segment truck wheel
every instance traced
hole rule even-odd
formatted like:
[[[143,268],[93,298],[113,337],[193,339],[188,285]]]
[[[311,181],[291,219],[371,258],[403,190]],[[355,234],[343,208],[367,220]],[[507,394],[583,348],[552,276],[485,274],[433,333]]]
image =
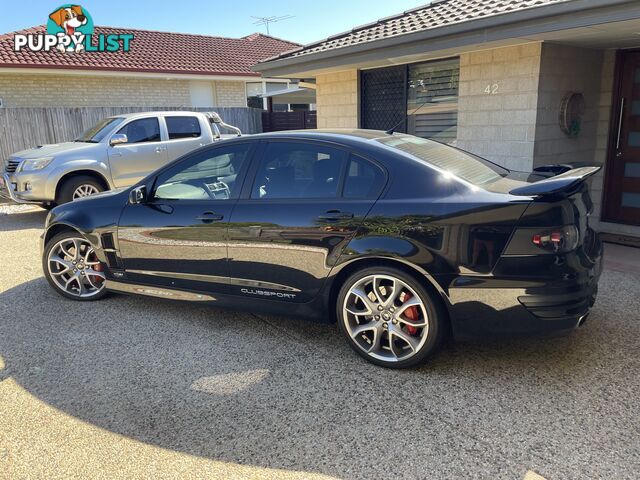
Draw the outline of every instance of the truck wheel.
[[[66,203],[104,191],[105,189],[101,182],[93,177],[85,175],[78,175],[65,180],[60,189],[56,201],[57,204],[61,204]]]

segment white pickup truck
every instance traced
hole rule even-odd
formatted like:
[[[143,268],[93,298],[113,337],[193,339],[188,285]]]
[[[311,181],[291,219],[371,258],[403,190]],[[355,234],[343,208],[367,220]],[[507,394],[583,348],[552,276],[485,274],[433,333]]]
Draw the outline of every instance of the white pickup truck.
[[[225,124],[216,112],[206,112],[165,111],[126,114],[103,119],[72,142],[39,146],[13,154],[5,161],[4,170],[0,184],[0,195],[19,203],[35,203],[47,208],[103,191],[132,185],[163,165],[193,150],[231,136],[238,136],[242,134],[238,128]],[[221,135],[220,127],[234,131],[232,135]]]

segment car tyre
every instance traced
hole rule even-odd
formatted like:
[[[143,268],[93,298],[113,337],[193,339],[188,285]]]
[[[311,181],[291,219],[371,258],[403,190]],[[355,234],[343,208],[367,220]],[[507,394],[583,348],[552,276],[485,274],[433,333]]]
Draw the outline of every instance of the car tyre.
[[[63,232],[52,237],[45,246],[42,260],[45,277],[55,291],[66,298],[78,301],[94,301],[104,298],[108,293],[105,287],[104,265],[99,260],[95,253],[94,247],[79,232]]]
[[[106,189],[103,184],[94,177],[86,175],[77,175],[65,180],[61,186],[58,194],[56,198],[56,203],[61,204],[68,203],[80,198],[102,192]]]
[[[442,342],[446,325],[446,313],[438,298],[412,276],[399,269],[388,267],[370,267],[355,272],[344,282],[337,297],[336,310],[339,328],[354,351],[369,362],[388,368],[406,368],[422,364],[435,352]]]

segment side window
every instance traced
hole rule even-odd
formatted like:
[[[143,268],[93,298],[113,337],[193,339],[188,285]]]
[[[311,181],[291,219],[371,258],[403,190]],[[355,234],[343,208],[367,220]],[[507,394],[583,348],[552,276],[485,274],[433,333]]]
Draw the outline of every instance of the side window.
[[[161,200],[224,200],[237,197],[239,186],[239,175],[248,158],[251,145],[246,143],[232,146],[215,148],[205,152],[200,152],[196,155],[184,160],[159,176],[157,180],[153,198]]]
[[[348,156],[344,151],[321,145],[290,142],[275,142],[269,144],[263,154],[251,194],[251,198],[281,199],[298,198],[331,198],[339,195],[338,189]]]
[[[376,198],[379,194],[384,184],[385,178],[383,173],[380,168],[368,161],[357,157],[352,156],[347,171],[344,188],[343,196],[346,198]]]
[[[165,119],[168,131],[169,140],[188,138],[197,138],[201,136],[200,124],[197,117],[183,116],[175,116],[171,117],[167,116]]]
[[[127,135],[128,143],[133,143],[156,142],[161,140],[158,118],[154,117],[149,118],[144,118],[132,121],[120,129],[117,133]]]

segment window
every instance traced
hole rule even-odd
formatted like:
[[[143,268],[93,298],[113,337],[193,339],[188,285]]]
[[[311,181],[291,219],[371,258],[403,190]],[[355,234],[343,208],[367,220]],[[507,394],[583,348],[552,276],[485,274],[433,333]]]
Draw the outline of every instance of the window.
[[[348,154],[344,151],[320,145],[288,142],[275,142],[268,145],[262,159],[251,194],[252,198],[282,199],[297,198],[331,198],[338,196],[338,189]]]
[[[263,94],[263,82],[247,82],[246,85],[247,105],[252,108],[265,109],[265,103],[264,99],[259,96]]]
[[[459,58],[430,62],[408,65],[408,97],[407,101],[408,121],[408,133],[421,137],[433,139],[448,143],[455,141],[457,136],[458,85],[459,81]]]
[[[250,144],[240,144],[235,146],[215,148],[205,152],[201,152],[185,160],[161,175],[157,178],[154,198],[164,200],[224,200],[232,198],[237,198],[239,185],[237,181],[243,165],[245,165],[250,148]]]
[[[196,138],[200,137],[201,133],[200,124],[198,118],[189,116],[175,116],[173,117],[165,117],[169,139]]]
[[[378,69],[364,70],[361,75],[362,102],[361,121],[363,127],[384,130],[394,127],[396,132],[406,132],[420,137],[435,139],[442,142],[453,143],[457,137],[458,88],[460,67],[458,58],[454,58]]]
[[[118,117],[113,117],[111,118],[107,118],[102,120],[95,125],[84,132],[78,137],[77,141],[91,143],[99,143],[111,130],[115,128],[124,121],[124,118]]]
[[[405,135],[396,135],[379,141],[387,146],[395,148],[411,155],[427,163],[437,167],[455,176],[475,185],[480,185],[496,181],[507,175],[509,171],[489,161],[455,148],[432,141]]]
[[[154,117],[150,118],[144,118],[132,121],[119,130],[117,133],[127,135],[128,143],[133,143],[156,142],[161,140],[158,118]]]
[[[385,180],[383,173],[378,167],[367,161],[356,157],[352,157],[346,174],[343,197],[348,198],[374,198],[378,196]]]

